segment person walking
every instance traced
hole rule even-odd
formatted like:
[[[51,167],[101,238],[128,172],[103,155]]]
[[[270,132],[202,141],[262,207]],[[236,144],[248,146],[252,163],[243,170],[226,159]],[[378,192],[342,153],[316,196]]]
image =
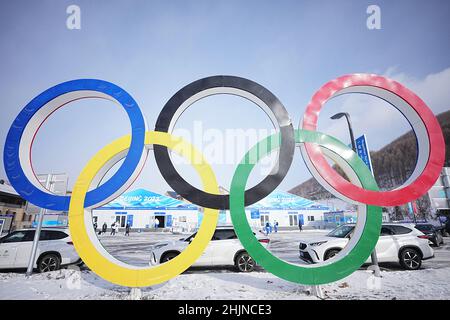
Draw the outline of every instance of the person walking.
[[[156,230],[159,226],[160,221],[159,220],[158,218],[155,218],[155,228]]]
[[[298,225],[300,233],[302,230],[302,221],[299,221]]]
[[[276,220],[274,223],[274,232],[277,233],[278,231],[278,223]]]
[[[107,231],[107,225],[105,221],[103,225],[102,226],[102,230],[101,228],[100,235],[102,233],[106,233]]]
[[[270,223],[267,221],[265,225],[265,226],[266,235],[267,237],[270,232]]]
[[[110,235],[115,235],[116,229],[116,222],[115,222],[111,224],[111,231]]]
[[[129,236],[130,230],[130,225],[131,224],[127,223],[125,229],[125,236]]]
[[[98,228],[97,222],[94,222],[93,224],[94,232],[96,233],[97,232],[97,228]]]

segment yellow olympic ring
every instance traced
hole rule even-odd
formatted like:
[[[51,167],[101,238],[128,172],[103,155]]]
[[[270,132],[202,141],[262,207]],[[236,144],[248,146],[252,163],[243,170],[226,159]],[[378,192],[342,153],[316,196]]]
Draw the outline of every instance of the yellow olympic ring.
[[[207,246],[213,235],[217,224],[218,210],[204,208],[204,217],[198,232],[194,239],[183,252],[173,259],[163,264],[153,267],[139,267],[126,264],[111,256],[103,247],[97,238],[93,229],[89,212],[85,212],[84,206],[86,194],[94,178],[106,163],[119,154],[127,151],[132,137],[128,135],[118,139],[99,151],[89,162],[78,177],[73,189],[69,209],[69,228],[75,248],[82,260],[91,270],[104,279],[115,284],[130,287],[143,287],[162,283],[180,274],[192,265],[199,257]],[[178,137],[174,137],[164,132],[148,131],[145,136],[145,145],[151,145],[155,144],[165,146],[191,161],[193,166],[200,176],[205,191],[219,195],[218,185],[213,171],[202,155],[192,145]]]

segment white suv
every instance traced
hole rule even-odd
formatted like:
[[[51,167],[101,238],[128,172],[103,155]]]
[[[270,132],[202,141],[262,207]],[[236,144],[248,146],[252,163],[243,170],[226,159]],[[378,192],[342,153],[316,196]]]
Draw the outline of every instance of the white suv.
[[[418,230],[414,228],[413,224],[392,224],[382,224],[380,236],[376,246],[376,251],[379,262],[392,262],[399,263],[404,268],[410,270],[415,270],[421,267],[422,260],[430,259],[434,257],[434,251],[429,245],[428,237]],[[301,260],[311,263],[317,263],[332,258],[337,254],[345,247],[353,233],[355,224],[345,224],[332,231],[327,235],[323,237],[300,242],[299,247]],[[370,264],[370,258],[365,262]]]
[[[225,266],[229,265],[234,266],[241,272],[249,272],[253,271],[256,265],[255,261],[251,258],[242,245],[237,237],[236,233],[232,227],[218,227],[215,232],[212,239],[203,253],[192,266]],[[159,242],[151,247],[150,265],[154,265],[166,262],[172,259],[182,252],[190,243],[196,234],[195,233],[187,238],[183,238],[176,241],[171,241]],[[267,247],[270,240],[259,231],[254,231],[255,236],[262,245]]]
[[[75,250],[67,229],[59,228],[43,228],[41,231],[39,244],[34,265],[40,272],[44,272],[57,270],[62,266],[81,262],[80,258]],[[27,268],[32,248],[33,241],[35,233],[35,229],[23,229],[12,232],[0,239],[0,269],[18,269]]]

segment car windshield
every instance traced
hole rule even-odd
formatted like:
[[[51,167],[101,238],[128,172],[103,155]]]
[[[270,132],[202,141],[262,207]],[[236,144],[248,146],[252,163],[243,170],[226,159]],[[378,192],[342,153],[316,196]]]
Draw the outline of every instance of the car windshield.
[[[183,241],[189,242],[193,240],[196,235],[196,233],[195,233],[190,236],[182,240]]]
[[[330,232],[327,236],[331,237],[344,238],[354,229],[354,226],[348,225],[343,225],[339,227]]]
[[[416,225],[416,229],[420,230],[421,231],[433,231],[433,226],[431,225]]]

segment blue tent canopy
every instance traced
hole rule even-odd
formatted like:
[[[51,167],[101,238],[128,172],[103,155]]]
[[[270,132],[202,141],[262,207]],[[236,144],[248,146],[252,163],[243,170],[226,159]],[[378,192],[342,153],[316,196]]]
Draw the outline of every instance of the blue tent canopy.
[[[170,197],[149,191],[145,189],[137,189],[125,193],[109,203],[95,210],[114,210],[118,209],[123,210],[198,210],[198,206]],[[316,202],[280,190],[276,190],[260,201],[248,207],[249,209],[270,210],[330,210],[330,208]]]
[[[185,202],[163,195],[159,194],[143,189],[137,189],[125,193],[109,203],[95,210],[114,210],[118,209],[125,210],[146,210],[196,210],[199,208],[192,204]]]
[[[275,210],[330,210],[330,208],[321,204],[298,196],[290,193],[278,190],[275,190],[265,198],[254,204],[248,207],[251,209],[270,210],[270,209]]]

